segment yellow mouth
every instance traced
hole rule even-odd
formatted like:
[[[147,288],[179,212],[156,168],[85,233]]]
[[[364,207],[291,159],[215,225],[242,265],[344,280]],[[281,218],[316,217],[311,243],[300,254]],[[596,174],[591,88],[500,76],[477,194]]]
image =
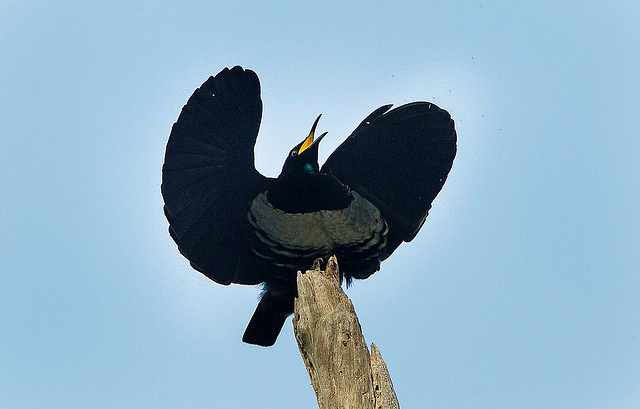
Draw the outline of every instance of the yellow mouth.
[[[298,154],[300,154],[304,151],[310,146],[311,146],[314,141],[314,136],[316,127],[321,116],[321,114],[320,114],[315,121],[307,138],[306,138],[301,146],[298,151]]]

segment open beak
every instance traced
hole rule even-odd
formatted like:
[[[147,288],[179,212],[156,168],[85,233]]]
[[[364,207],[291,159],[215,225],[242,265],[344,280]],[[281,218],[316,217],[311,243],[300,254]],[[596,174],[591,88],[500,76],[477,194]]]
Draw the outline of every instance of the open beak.
[[[298,151],[298,155],[309,148],[311,146],[316,144],[320,142],[320,140],[328,133],[326,132],[321,135],[314,141],[314,136],[317,125],[321,116],[321,113],[316,119],[307,138],[304,141],[300,147]]]

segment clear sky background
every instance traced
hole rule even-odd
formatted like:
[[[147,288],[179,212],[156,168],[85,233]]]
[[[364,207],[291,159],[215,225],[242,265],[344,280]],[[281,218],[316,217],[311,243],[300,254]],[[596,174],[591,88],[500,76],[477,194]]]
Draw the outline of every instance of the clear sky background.
[[[640,10],[638,1],[406,1],[388,2],[100,1],[6,1],[0,2],[0,408],[315,408],[315,397],[288,322],[274,348],[244,345],[240,338],[257,302],[258,288],[217,285],[191,269],[169,237],[160,194],[161,166],[170,128],[194,88],[226,66],[240,65],[255,70],[261,79],[264,114],[256,151],[258,170],[276,177],[289,149],[303,138],[317,115],[323,113],[318,131],[330,131],[319,148],[322,161],[370,111],[384,104],[428,100],[448,110],[456,120],[460,148],[450,176],[417,239],[401,246],[376,275],[349,288],[366,340],[380,346],[403,408],[495,408],[630,409],[640,407]]]

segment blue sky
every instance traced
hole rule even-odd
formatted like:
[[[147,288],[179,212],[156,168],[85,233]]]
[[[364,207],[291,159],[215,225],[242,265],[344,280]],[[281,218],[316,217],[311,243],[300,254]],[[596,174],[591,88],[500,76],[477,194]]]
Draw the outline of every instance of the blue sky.
[[[0,334],[0,408],[254,408],[315,407],[315,398],[288,321],[275,347],[265,349],[243,344],[239,339],[258,301],[255,287],[219,286],[189,268],[167,233],[159,187],[164,149],[172,123],[194,89],[225,66],[242,65],[257,72],[261,80],[265,113],[256,148],[256,167],[266,175],[277,176],[288,150],[302,139],[318,113],[324,114],[318,130],[329,131],[319,150],[323,160],[369,112],[383,104],[428,100],[450,111],[458,126],[459,150],[451,175],[416,240],[402,245],[374,276],[349,288],[366,340],[378,344],[388,365],[401,405],[406,408],[637,408],[640,404],[640,218],[637,207],[640,192],[640,7],[636,1],[593,2],[402,1],[376,4],[361,2],[128,2],[8,1],[0,4]]]

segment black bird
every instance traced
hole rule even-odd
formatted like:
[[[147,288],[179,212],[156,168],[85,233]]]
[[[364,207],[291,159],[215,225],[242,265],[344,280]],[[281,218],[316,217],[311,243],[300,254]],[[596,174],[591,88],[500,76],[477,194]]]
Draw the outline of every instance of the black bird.
[[[264,284],[264,293],[243,337],[244,342],[265,346],[273,345],[286,319],[293,311],[293,300],[296,295],[296,271],[309,269],[315,259],[337,255],[342,275],[347,281],[366,278],[379,269],[380,262],[390,256],[401,242],[412,240],[422,226],[434,199],[444,184],[456,153],[456,133],[449,113],[433,104],[425,102],[410,103],[391,110],[391,105],[385,105],[372,112],[330,156],[321,169],[318,164],[318,144],[327,132],[316,138],[315,132],[320,116],[316,119],[308,136],[290,151],[278,178],[268,178],[260,174],[254,167],[254,148],[262,114],[259,80],[253,71],[236,66],[222,71],[202,84],[191,96],[173,127],[167,144],[162,176],[162,192],[171,236],[194,268],[220,284]]]

